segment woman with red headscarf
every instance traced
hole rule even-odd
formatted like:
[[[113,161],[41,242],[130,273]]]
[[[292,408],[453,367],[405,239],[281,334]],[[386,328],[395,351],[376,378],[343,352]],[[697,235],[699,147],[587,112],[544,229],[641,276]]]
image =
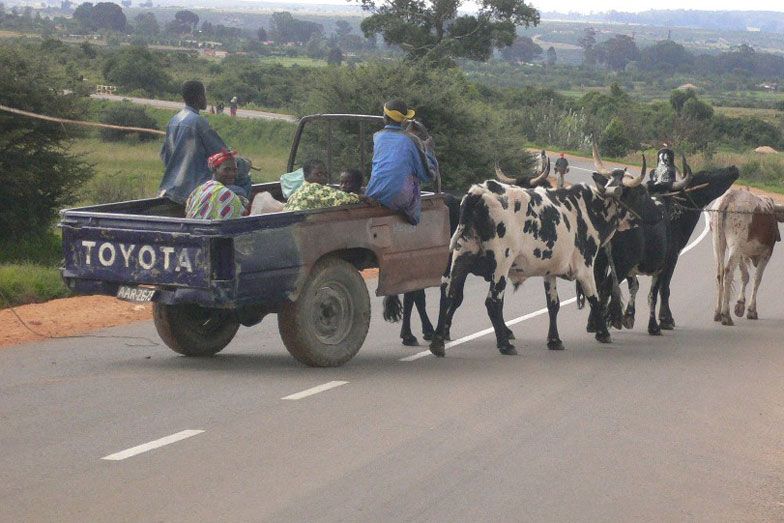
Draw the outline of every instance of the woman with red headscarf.
[[[198,186],[188,197],[185,207],[187,218],[194,218],[216,220],[236,218],[246,214],[247,201],[230,190],[228,186],[234,184],[237,174],[236,151],[229,151],[224,149],[208,158],[208,166],[213,174],[212,179]]]

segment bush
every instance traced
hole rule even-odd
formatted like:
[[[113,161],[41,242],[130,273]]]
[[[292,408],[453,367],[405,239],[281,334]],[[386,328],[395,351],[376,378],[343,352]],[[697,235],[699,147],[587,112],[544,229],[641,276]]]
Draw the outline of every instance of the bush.
[[[141,89],[149,95],[158,95],[170,90],[172,81],[164,69],[158,56],[145,47],[134,46],[118,50],[103,64],[103,75],[107,82],[120,86],[127,91],[137,89]]]
[[[110,106],[103,111],[100,119],[102,123],[121,126],[155,129],[159,129],[155,120],[147,114],[146,110],[142,107],[128,102],[123,103]],[[103,141],[110,142],[114,142],[129,138],[140,142],[156,140],[159,138],[155,134],[113,129],[102,128],[100,134]]]
[[[599,144],[601,149],[602,153],[610,156],[619,157],[625,155],[632,145],[628,138],[628,134],[620,118],[614,117],[605,129]]]
[[[105,203],[125,201],[143,198],[149,196],[145,188],[145,177],[140,174],[134,175],[120,171],[109,174],[102,173],[96,176],[89,182],[85,188],[84,199],[92,203]]]
[[[92,169],[79,157],[68,153],[69,135],[73,135],[73,129],[66,130],[63,125],[1,113],[0,118],[0,143],[4,144],[0,159],[0,175],[3,181],[3,189],[0,193],[0,242],[12,241],[44,233],[48,230],[59,208],[73,202],[77,190],[92,174]],[[0,45],[0,68],[5,74],[0,75],[0,103],[32,112],[71,119],[80,119],[85,113],[78,96],[62,94],[73,79],[68,77],[64,67],[49,60],[47,56],[24,48]]]

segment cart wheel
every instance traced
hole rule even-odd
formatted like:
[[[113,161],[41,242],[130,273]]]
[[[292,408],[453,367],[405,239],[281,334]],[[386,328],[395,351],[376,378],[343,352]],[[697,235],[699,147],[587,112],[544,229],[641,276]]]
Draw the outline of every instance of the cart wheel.
[[[296,302],[287,302],[278,315],[279,332],[288,351],[300,362],[312,367],[332,367],[339,366],[350,360],[358,351],[366,338],[370,321],[370,302],[365,282],[354,266],[342,259],[331,257],[316,263]]]
[[[167,346],[176,352],[188,356],[211,356],[222,350],[234,337],[239,327],[239,322],[235,311],[230,309],[219,309],[207,308],[192,304],[170,305],[159,303],[153,303],[153,310],[154,323],[158,333]]]

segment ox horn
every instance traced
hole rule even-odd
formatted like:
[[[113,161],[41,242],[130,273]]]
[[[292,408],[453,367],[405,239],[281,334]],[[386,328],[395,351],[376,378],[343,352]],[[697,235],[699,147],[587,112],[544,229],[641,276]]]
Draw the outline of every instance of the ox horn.
[[[688,187],[689,184],[693,175],[692,171],[686,160],[685,154],[682,154],[682,159],[684,175],[682,179],[673,183],[672,191],[680,191]]]
[[[598,173],[607,178],[609,178],[609,171],[605,167],[599,155],[597,144],[594,140],[592,143],[592,154],[595,168]]]
[[[515,179],[507,177],[503,172],[498,162],[496,160],[495,165],[495,173],[498,180],[504,183],[509,184],[515,185],[517,182]]]
[[[644,179],[646,172],[646,168],[647,168],[645,155],[643,153],[642,158],[642,163],[641,172],[639,176],[629,180],[625,178],[623,180],[623,184],[625,187],[632,188],[640,186]]]
[[[541,166],[541,171],[536,177],[531,179],[530,182],[531,187],[535,187],[543,184],[546,182],[549,175],[551,166],[549,156],[548,158],[543,150],[540,156]]]

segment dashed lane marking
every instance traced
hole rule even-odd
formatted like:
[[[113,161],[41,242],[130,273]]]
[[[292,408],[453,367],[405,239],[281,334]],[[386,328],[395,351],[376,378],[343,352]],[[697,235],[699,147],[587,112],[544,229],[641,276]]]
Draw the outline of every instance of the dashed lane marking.
[[[449,342],[445,345],[445,349],[449,349],[458,345],[463,344],[486,335],[495,332],[492,327]],[[699,236],[692,242],[682,249],[681,254],[685,254],[691,250],[703,240],[709,232],[709,223],[707,215],[705,215],[705,225],[703,230]],[[548,312],[546,307],[505,322],[508,327],[521,322],[528,320]],[[401,362],[409,362],[417,360],[432,354],[429,349],[400,359]],[[560,303],[561,306],[569,305],[576,302],[576,296]]]
[[[291,395],[289,395],[280,399],[285,400],[297,400],[329,390],[349,383],[350,382],[344,381],[332,381]]]
[[[159,448],[194,436],[204,432],[204,430],[184,430],[182,431],[138,446],[136,446],[101,458],[102,460],[117,461],[123,460],[151,450]]]

